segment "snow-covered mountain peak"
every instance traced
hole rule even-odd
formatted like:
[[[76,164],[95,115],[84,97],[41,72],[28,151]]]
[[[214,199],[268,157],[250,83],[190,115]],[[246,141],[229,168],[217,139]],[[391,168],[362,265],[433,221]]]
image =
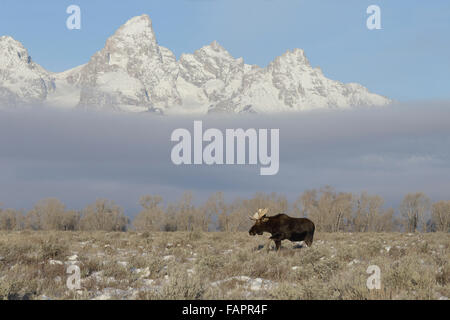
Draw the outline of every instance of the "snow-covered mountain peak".
[[[213,43],[208,44],[197,50],[194,53],[195,56],[201,59],[205,59],[210,58],[218,60],[226,60],[230,61],[235,59],[227,50],[216,41],[211,42]]]
[[[214,52],[218,54],[225,54],[229,55],[228,51],[215,40],[214,41],[209,44],[210,45],[203,46],[200,50],[208,51],[210,52]]]
[[[22,63],[27,64],[31,63],[31,59],[26,48],[20,42],[9,36],[2,36],[0,39],[0,50],[1,54],[0,59],[0,66],[7,67],[8,65],[13,66],[18,63]]]
[[[141,16],[135,17],[129,20],[116,31],[112,36],[107,39],[105,47],[103,51],[107,51],[110,53],[114,53],[118,52],[129,56],[136,55],[140,55],[159,54],[159,49],[154,31],[152,25],[152,23],[148,15],[143,15]]]
[[[21,42],[18,41],[13,38],[13,37],[5,35],[6,36],[0,36],[0,47],[2,50],[8,47],[11,48],[24,48]]]
[[[152,21],[148,15],[144,14],[145,15],[138,16],[130,19],[116,31],[116,35],[125,36],[136,36],[140,37],[144,36],[148,37],[149,36],[155,40],[155,36],[152,25]]]
[[[0,106],[41,103],[56,107],[98,109],[136,112],[155,111],[168,114],[183,113],[229,112],[233,113],[250,112],[268,113],[326,108],[349,108],[364,105],[385,105],[390,103],[389,99],[370,92],[362,86],[354,83],[346,84],[326,78],[319,67],[312,68],[303,49],[288,50],[264,68],[245,64],[243,58],[235,58],[225,48],[215,41],[191,53],[182,54],[178,61],[173,52],[157,43],[151,20],[148,15],[140,15],[129,20],[107,39],[104,48],[94,54],[86,64],[61,73],[48,72],[33,61],[22,44],[8,36],[0,37]]]
[[[106,42],[105,47],[94,55],[82,71],[79,85],[81,89],[79,106],[85,108],[107,109],[133,111],[143,111],[154,110],[174,104],[180,104],[180,99],[174,84],[178,71],[178,66],[174,55],[169,49],[158,46],[150,18],[146,14],[131,19],[117,30]]]
[[[288,50],[280,56],[276,58],[272,63],[289,66],[291,67],[296,66],[312,67],[311,66],[305,54],[304,50],[297,48],[293,50]]]
[[[18,41],[9,36],[0,37],[0,107],[4,106],[8,107],[29,104],[40,104],[46,101],[48,96],[55,88],[52,73],[47,71],[39,65],[33,62],[26,48]]]

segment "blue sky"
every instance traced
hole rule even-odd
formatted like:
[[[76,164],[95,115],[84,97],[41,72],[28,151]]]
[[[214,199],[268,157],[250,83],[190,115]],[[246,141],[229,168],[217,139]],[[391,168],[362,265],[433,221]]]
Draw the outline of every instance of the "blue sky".
[[[375,92],[402,101],[425,100],[450,100],[450,2],[445,0],[426,1],[342,0],[303,1],[299,0],[145,0],[114,1],[98,0],[46,0],[36,1],[2,0],[0,6],[0,35],[11,35],[26,46],[35,61],[51,71],[62,71],[87,62],[92,54],[102,48],[108,36],[131,17],[145,13],[151,16],[159,44],[169,47],[177,56],[184,52],[191,52],[216,39],[235,57],[244,57],[246,63],[264,66],[288,49],[303,48],[313,66],[320,66],[328,77],[346,82],[359,82]],[[72,4],[80,5],[82,12],[82,29],[69,31],[65,26],[66,8]],[[374,3],[381,7],[382,30],[369,31],[366,27],[366,7]]]

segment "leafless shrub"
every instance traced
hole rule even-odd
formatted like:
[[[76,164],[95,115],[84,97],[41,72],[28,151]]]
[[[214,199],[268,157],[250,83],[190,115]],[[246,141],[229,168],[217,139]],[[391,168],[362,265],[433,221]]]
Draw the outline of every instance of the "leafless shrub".
[[[435,226],[436,231],[449,232],[450,232],[450,201],[440,201],[438,202],[433,204],[432,207],[432,219],[433,223]]]
[[[81,220],[80,219],[81,230],[90,231],[96,230],[109,231],[126,231],[129,222],[129,218],[125,216],[122,208],[111,201],[104,199],[98,199],[95,203],[88,206],[83,212]]]
[[[410,193],[405,196],[402,203],[400,208],[400,212],[404,219],[405,229],[409,232],[415,232],[420,227],[422,227],[422,231],[426,231],[426,221],[430,208],[430,201],[428,197],[423,193],[419,192],[420,193]]]

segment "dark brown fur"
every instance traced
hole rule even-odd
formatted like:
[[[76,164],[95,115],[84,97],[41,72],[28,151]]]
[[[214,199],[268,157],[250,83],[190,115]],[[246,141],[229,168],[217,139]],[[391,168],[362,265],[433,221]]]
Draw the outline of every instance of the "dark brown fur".
[[[306,218],[292,218],[285,214],[281,213],[271,217],[265,217],[256,221],[254,226],[249,231],[249,235],[261,235],[265,232],[271,233],[270,239],[274,240],[277,250],[279,250],[281,245],[281,240],[300,241],[305,241],[308,247],[312,245],[315,228],[314,222]]]

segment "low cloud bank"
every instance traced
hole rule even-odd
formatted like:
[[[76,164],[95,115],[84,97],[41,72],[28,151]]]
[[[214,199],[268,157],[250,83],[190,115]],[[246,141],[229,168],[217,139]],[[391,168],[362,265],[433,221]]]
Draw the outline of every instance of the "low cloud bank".
[[[37,200],[48,197],[57,197],[72,208],[81,208],[98,198],[111,198],[131,213],[138,211],[138,198],[145,194],[159,194],[169,201],[179,198],[184,190],[191,190],[199,200],[216,191],[223,191],[228,199],[250,196],[259,191],[282,193],[292,200],[306,189],[330,185],[341,191],[356,192],[366,191],[383,196],[389,205],[397,206],[405,193],[422,190],[434,200],[450,199],[450,102],[400,104],[385,108],[301,113],[278,115],[221,115],[197,117],[173,117],[148,114],[116,114],[53,110],[33,108],[15,111],[0,111],[0,201],[7,207],[30,208]],[[258,165],[175,166],[171,161],[170,153],[175,143],[170,141],[171,132],[179,127],[193,131],[193,120],[202,120],[204,128],[233,129],[237,128],[280,129],[280,170],[276,176],[260,176]]]

